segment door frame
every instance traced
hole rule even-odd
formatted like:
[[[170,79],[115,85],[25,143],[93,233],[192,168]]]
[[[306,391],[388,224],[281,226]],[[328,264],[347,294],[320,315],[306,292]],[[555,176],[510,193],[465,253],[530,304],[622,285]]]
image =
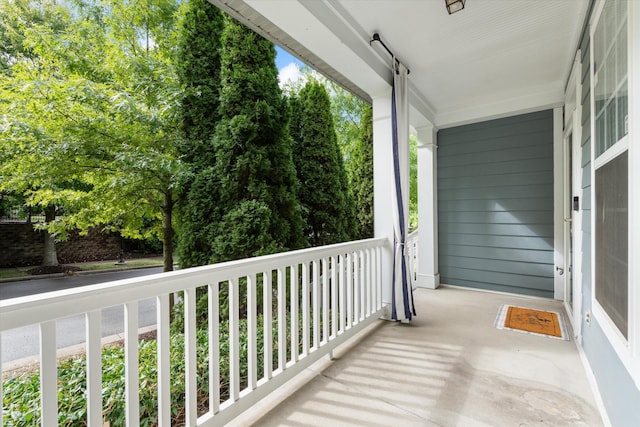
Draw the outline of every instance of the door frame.
[[[563,136],[563,182],[563,220],[564,249],[563,254],[565,270],[563,300],[565,308],[572,325],[575,337],[579,342],[581,338],[582,288],[582,220],[583,213],[582,206],[584,202],[582,187],[582,118],[581,97],[582,93],[581,76],[581,50],[577,51],[565,93],[564,129]],[[577,195],[579,202],[578,210],[574,210],[572,200]],[[572,301],[568,301],[570,283],[573,283]],[[571,251],[573,251],[573,265],[571,265]],[[573,228],[573,237],[569,235],[572,226]],[[570,157],[572,160],[570,168],[569,161]]]

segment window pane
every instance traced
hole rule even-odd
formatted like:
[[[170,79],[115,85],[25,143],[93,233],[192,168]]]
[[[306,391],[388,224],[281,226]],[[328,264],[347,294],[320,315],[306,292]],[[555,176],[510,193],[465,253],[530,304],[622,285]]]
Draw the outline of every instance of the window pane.
[[[619,138],[620,138],[628,133],[628,96],[627,81],[626,78],[623,84],[617,94],[617,113],[620,118],[617,122],[618,129],[617,133]]]
[[[594,71],[598,72],[602,65],[602,59],[604,56],[604,33],[602,25],[597,25],[592,42],[594,47]]]
[[[596,156],[604,152],[605,150],[605,116],[604,111],[601,111],[599,115],[596,118]]]
[[[616,133],[616,106],[615,102],[609,102],[605,108],[605,142],[604,149],[605,151],[617,142]]]
[[[615,80],[617,84],[618,83],[625,79],[627,75],[627,71],[628,67],[627,60],[628,55],[627,48],[627,35],[626,20],[623,27],[618,35],[618,39],[616,43],[616,71],[617,71]]]
[[[616,1],[616,21],[619,25],[620,24],[626,19],[627,13],[627,2],[625,1]]]
[[[594,109],[596,133],[595,152],[597,158],[615,144],[627,134],[626,127],[628,110],[627,103],[627,88],[626,84],[628,71],[627,36],[627,11],[626,2],[607,0],[597,24],[592,41],[594,48],[593,56],[594,70],[594,98],[595,102]],[[620,3],[625,3],[623,7]]]
[[[596,171],[596,241],[595,254],[596,272],[595,291],[597,300],[623,335],[628,337],[628,161],[628,154],[625,152]]]
[[[616,49],[614,48],[608,52],[606,59],[604,60],[605,64],[604,63],[606,73],[605,80],[605,99],[610,99],[614,92],[617,85],[616,78]]]

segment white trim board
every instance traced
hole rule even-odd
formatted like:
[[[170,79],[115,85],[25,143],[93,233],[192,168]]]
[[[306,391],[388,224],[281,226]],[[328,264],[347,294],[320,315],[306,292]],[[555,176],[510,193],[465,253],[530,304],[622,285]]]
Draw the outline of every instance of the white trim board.
[[[564,174],[565,164],[564,155],[563,108],[555,108],[553,112],[553,152],[554,174],[554,283],[554,299],[560,300],[564,300],[565,292],[565,274],[566,266],[564,258],[565,249],[564,234]]]

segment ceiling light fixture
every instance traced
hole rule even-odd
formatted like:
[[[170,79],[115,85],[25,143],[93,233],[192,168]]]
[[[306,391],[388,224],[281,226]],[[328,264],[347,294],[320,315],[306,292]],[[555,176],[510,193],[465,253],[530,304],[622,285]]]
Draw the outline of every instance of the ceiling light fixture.
[[[445,0],[446,7],[449,14],[452,14],[461,10],[464,9],[465,4],[465,0]]]

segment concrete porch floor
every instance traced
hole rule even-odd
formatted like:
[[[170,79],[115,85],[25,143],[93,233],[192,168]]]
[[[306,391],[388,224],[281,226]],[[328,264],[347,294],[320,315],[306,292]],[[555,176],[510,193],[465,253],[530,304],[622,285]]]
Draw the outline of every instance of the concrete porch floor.
[[[260,426],[469,426],[603,426],[575,341],[566,341],[494,328],[494,322],[501,303],[564,313],[561,303],[557,301],[467,290],[458,288],[444,287],[437,290],[418,289],[414,293],[418,315],[410,325],[382,322],[371,328],[358,344],[336,351],[332,361],[316,364],[305,372],[306,377],[285,386],[280,395],[281,403],[270,411],[266,401],[256,405],[250,416],[235,420],[237,425],[247,425],[250,421]]]

